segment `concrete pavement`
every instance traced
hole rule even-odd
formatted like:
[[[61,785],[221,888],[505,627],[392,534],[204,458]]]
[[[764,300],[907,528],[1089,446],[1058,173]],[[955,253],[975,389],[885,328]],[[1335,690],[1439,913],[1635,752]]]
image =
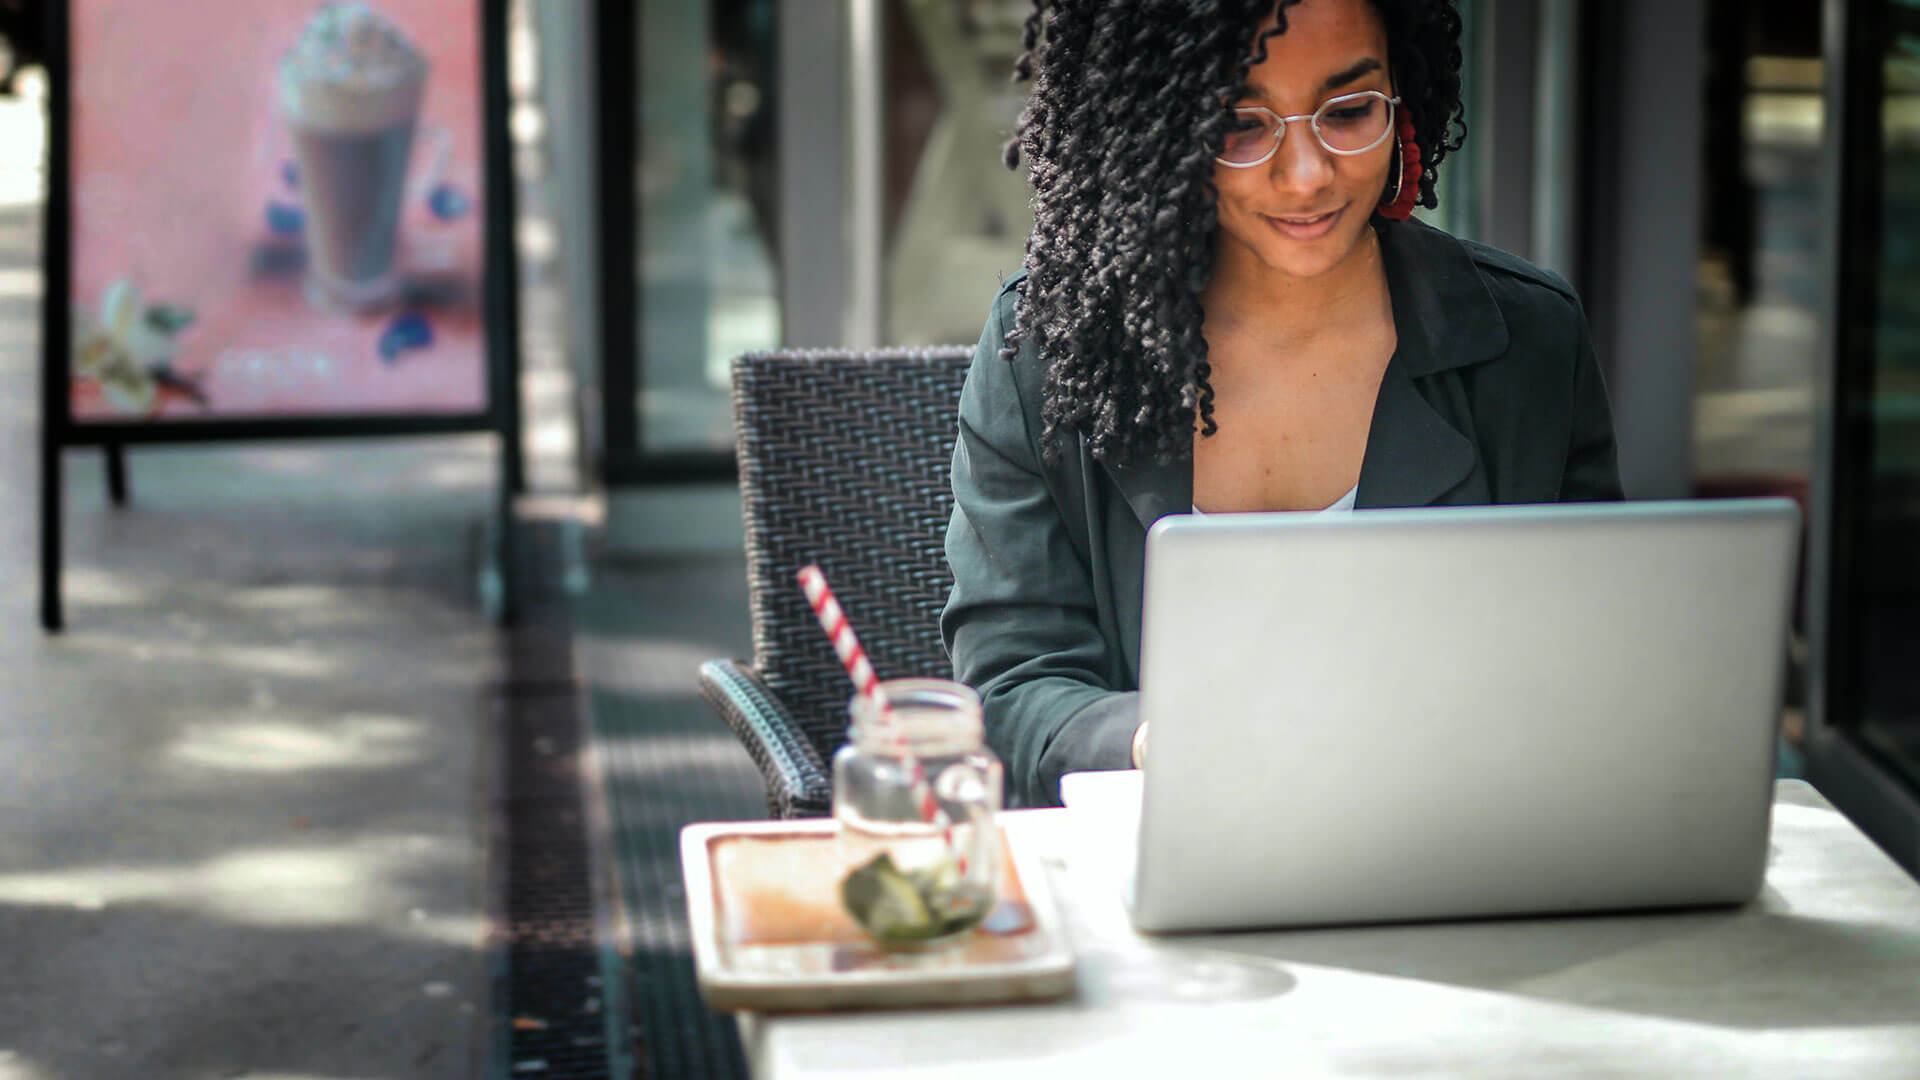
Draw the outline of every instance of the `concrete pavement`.
[[[502,674],[501,642],[476,602],[478,528],[491,508],[494,448],[490,437],[134,449],[130,454],[133,503],[109,509],[97,451],[67,454],[67,633],[49,638],[37,626],[38,203],[32,176],[39,149],[19,144],[35,102],[0,98],[6,152],[0,166],[0,1080],[251,1077],[307,1080],[475,1076],[487,1033],[485,794],[492,769],[488,700]]]

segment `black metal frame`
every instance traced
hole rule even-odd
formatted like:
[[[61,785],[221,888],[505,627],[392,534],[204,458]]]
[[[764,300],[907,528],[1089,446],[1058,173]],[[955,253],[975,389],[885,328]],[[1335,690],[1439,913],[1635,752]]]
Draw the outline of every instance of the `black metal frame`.
[[[1857,555],[1869,493],[1866,471],[1873,460],[1872,402],[1881,244],[1876,214],[1881,204],[1883,75],[1878,55],[1883,42],[1867,14],[1873,4],[1850,4],[1845,20],[1837,178],[1841,212],[1834,231],[1834,303],[1829,327],[1832,369],[1831,458],[1827,463],[1831,552],[1825,584],[1829,599],[1827,639],[1827,706],[1834,727],[1856,728],[1859,721],[1861,670],[1853,633],[1853,592],[1858,573]]]
[[[1873,401],[1881,245],[1883,68],[1884,27],[1875,4],[1827,0],[1825,26],[1830,114],[1838,119],[1828,143],[1829,208],[1837,212],[1829,266],[1830,305],[1826,413],[1820,418],[1826,436],[1816,478],[1815,524],[1820,561],[1810,579],[1810,616],[1818,621],[1811,692],[1815,712],[1807,744],[1808,778],[1911,873],[1920,874],[1920,792],[1901,780],[1873,746],[1861,737],[1863,662],[1855,632],[1864,522],[1871,498],[1868,471],[1874,458]]]
[[[611,486],[674,485],[735,482],[739,471],[732,450],[646,452],[637,398],[646,361],[639,338],[640,320],[646,317],[638,274],[638,236],[642,221],[635,177],[640,127],[638,96],[641,73],[637,44],[640,28],[636,4],[629,0],[593,0],[596,59],[597,170],[596,187],[599,217],[602,446],[599,463],[603,481]]]
[[[1580,83],[1583,89],[1576,106],[1583,134],[1578,151],[1582,167],[1575,169],[1575,205],[1585,208],[1576,221],[1577,266],[1572,281],[1582,298],[1605,376],[1613,377],[1612,319],[1600,316],[1615,309],[1619,242],[1613,224],[1622,210],[1615,184],[1602,182],[1590,164],[1612,160],[1625,134],[1621,117],[1610,105],[1621,78],[1623,44],[1620,15],[1616,4],[1581,4]]]
[[[638,288],[637,252],[638,205],[635,174],[638,140],[638,16],[632,0],[593,0],[591,32],[596,46],[596,202],[599,209],[601,384],[603,458],[638,450],[636,361],[641,298]]]
[[[519,348],[517,268],[514,255],[515,198],[511,143],[507,127],[510,94],[507,77],[507,0],[479,0],[484,157],[486,408],[474,413],[372,413],[309,417],[245,416],[206,421],[78,422],[71,415],[71,152],[69,0],[46,0],[43,25],[49,80],[48,191],[43,223],[41,462],[41,623],[48,632],[65,626],[60,583],[62,559],[62,452],[69,447],[98,445],[106,448],[108,486],[115,505],[125,502],[124,448],[131,444],[367,437],[495,432],[501,439],[494,545],[501,588],[498,615],[504,623],[515,619],[513,497],[524,488],[518,384]]]

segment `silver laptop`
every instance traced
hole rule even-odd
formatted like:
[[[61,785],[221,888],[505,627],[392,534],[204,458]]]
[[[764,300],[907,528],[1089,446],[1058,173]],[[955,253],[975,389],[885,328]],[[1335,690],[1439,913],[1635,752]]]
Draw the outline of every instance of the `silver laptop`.
[[[1143,716],[1151,725],[1130,910],[1135,927],[1148,932],[1330,924],[1741,903],[1758,893],[1765,865],[1799,514],[1788,499],[1365,511],[1351,515],[1265,514],[1162,518],[1147,536],[1141,683]]]

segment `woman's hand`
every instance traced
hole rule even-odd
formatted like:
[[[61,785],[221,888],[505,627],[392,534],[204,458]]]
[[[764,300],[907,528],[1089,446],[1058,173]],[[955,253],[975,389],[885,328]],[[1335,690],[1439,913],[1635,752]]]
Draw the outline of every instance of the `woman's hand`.
[[[1148,723],[1143,721],[1136,730],[1132,742],[1132,748],[1131,753],[1133,766],[1137,769],[1143,767],[1145,758]]]

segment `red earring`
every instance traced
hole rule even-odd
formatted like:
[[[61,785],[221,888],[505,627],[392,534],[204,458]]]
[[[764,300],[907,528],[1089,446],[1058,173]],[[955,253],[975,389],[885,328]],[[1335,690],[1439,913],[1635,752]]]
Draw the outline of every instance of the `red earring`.
[[[1401,111],[1398,116],[1397,129],[1398,155],[1396,159],[1397,180],[1392,198],[1383,200],[1377,211],[1381,216],[1395,220],[1407,220],[1412,214],[1419,191],[1420,180],[1423,174],[1420,150],[1411,118],[1407,112]]]

